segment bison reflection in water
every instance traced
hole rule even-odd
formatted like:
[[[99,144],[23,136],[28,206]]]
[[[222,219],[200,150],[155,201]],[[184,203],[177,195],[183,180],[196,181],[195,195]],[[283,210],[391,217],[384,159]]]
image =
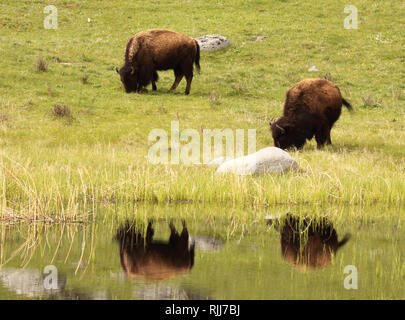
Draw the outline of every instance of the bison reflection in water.
[[[116,238],[119,243],[120,262],[125,273],[130,277],[157,280],[167,279],[189,272],[193,266],[194,260],[194,244],[189,245],[189,236],[184,220],[181,234],[178,233],[172,223],[169,224],[171,232],[169,242],[153,241],[154,230],[152,226],[152,222],[149,222],[145,236],[137,230],[135,225],[130,226],[128,222],[118,230]]]
[[[326,219],[322,219],[315,222],[308,219],[300,219],[289,214],[280,224],[270,219],[266,222],[270,225],[274,224],[275,228],[280,232],[281,250],[283,258],[294,267],[301,270],[318,268],[326,266],[330,264],[333,256],[335,256],[337,252],[349,239],[351,235],[347,234],[341,241],[338,241],[338,235],[332,224]]]

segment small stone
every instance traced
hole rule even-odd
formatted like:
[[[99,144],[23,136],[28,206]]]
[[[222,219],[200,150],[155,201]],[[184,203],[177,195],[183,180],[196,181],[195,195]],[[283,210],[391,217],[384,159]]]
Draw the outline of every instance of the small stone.
[[[315,72],[319,71],[317,67],[316,66],[312,66],[307,70],[310,72]]]
[[[261,41],[269,37],[265,36],[255,36],[257,37],[253,37],[248,40],[250,41]]]

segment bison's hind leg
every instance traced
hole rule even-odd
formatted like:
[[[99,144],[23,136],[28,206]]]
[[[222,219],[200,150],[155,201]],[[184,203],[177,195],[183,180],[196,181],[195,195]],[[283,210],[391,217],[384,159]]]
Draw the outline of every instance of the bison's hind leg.
[[[193,64],[192,62],[188,64],[187,64],[183,67],[183,71],[186,78],[187,83],[185,93],[187,95],[190,93],[191,85],[193,77]]]
[[[157,72],[155,71],[153,72],[152,81],[152,90],[155,91],[157,90],[156,83],[157,82],[159,78]]]
[[[186,225],[185,220],[182,220],[182,224],[183,228],[181,233],[180,236],[178,246],[183,249],[187,249],[188,248],[189,238],[189,234]]]
[[[170,87],[170,91],[172,91],[176,89],[183,77],[183,73],[181,69],[177,68],[175,68],[174,71],[175,76],[175,80],[171,88]]]
[[[193,79],[193,74],[191,71],[191,74],[186,74],[186,79],[187,83],[185,93],[187,96],[190,92],[192,79]]]
[[[188,240],[189,235],[188,234],[188,229],[187,229],[185,220],[182,220],[182,228],[183,226],[182,232],[180,236],[180,237],[186,239],[184,240]]]

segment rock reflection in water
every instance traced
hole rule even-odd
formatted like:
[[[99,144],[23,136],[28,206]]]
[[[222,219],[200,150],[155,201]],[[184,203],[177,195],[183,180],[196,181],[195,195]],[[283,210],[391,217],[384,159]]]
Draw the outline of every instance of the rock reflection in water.
[[[164,282],[158,281],[160,282],[156,282],[134,286],[133,295],[136,299],[141,300],[209,300],[210,298],[208,294],[202,290],[198,290],[187,287],[187,288],[171,283]]]
[[[89,292],[85,293],[74,290],[66,290],[66,275],[58,275],[57,289],[46,289],[44,284],[45,276],[37,269],[2,268],[0,271],[0,282],[3,287],[16,294],[24,296],[28,298],[35,299],[42,298],[40,299],[59,300],[104,300],[109,299],[109,295],[104,291]]]
[[[220,251],[223,247],[224,246],[224,242],[220,240],[212,238],[208,236],[202,235],[203,236],[195,235],[190,235],[189,240],[190,242],[195,244],[195,249],[200,251],[209,252],[216,252]]]
[[[301,219],[290,214],[283,219],[268,219],[267,223],[274,226],[280,233],[281,250],[283,258],[294,267],[302,270],[320,268],[330,264],[333,256],[335,256],[338,250],[350,239],[349,233],[340,241],[338,241],[338,235],[332,224],[325,218],[316,221],[312,221],[307,218]]]
[[[154,230],[152,226],[152,222],[149,221],[145,238],[137,229],[135,225],[130,225],[128,222],[117,231],[116,238],[119,244],[120,261],[124,271],[129,277],[140,279],[162,280],[175,277],[190,271],[194,263],[194,242],[189,247],[189,236],[184,220],[181,234],[178,233],[172,223],[169,224],[171,232],[169,242],[153,241]]]

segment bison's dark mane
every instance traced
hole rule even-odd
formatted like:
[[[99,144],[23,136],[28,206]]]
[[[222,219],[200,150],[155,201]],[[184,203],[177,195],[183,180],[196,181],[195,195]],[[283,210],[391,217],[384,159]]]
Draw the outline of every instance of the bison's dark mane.
[[[135,38],[131,38],[127,44],[125,54],[125,64],[129,64],[133,61],[129,61],[129,53],[130,49],[132,46],[134,39]]]

